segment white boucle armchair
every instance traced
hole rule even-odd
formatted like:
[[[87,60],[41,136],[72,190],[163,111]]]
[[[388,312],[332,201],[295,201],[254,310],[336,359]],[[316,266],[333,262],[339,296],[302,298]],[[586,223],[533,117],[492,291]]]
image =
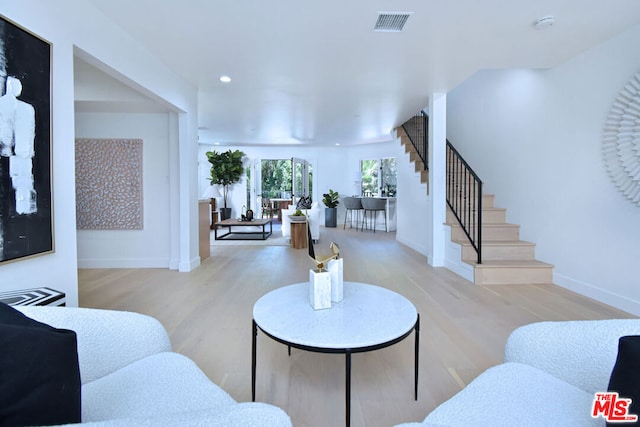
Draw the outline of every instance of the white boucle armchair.
[[[609,379],[616,361],[619,338],[626,335],[640,335],[640,319],[613,319],[607,320],[539,322],[517,328],[509,337],[506,344],[504,362],[485,371],[458,393],[429,413],[422,423],[401,424],[403,427],[450,426],[472,427],[477,426],[556,426],[561,427],[604,426],[606,421],[602,417],[592,418],[591,411],[595,393],[607,391]]]
[[[194,362],[182,355],[173,352],[166,330],[155,318],[136,313],[71,307],[14,307],[29,317],[57,328],[71,329],[77,333],[78,360],[82,385],[82,425],[98,426],[279,426],[286,427],[291,426],[291,421],[285,412],[274,406],[262,403],[238,403],[227,393],[207,378]]]

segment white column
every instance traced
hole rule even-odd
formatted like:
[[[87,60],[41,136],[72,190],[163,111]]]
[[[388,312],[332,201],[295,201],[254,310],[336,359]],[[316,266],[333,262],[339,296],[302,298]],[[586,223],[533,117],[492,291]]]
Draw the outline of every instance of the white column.
[[[429,192],[431,200],[431,227],[432,235],[430,251],[431,255],[428,260],[429,264],[435,267],[444,265],[445,241],[444,225],[446,217],[446,93],[434,93],[430,95],[429,106],[429,176]]]
[[[178,137],[179,157],[178,161],[179,193],[178,197],[179,203],[179,259],[178,272],[188,272],[200,265],[198,242],[198,211],[197,176],[197,138],[192,130],[198,127],[191,122],[192,115],[181,112],[178,116]]]

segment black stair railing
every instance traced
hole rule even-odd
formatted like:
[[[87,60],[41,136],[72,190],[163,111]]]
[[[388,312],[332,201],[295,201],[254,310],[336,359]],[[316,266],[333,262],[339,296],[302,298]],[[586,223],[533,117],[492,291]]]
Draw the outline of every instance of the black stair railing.
[[[479,265],[482,261],[482,190],[483,184],[478,176],[467,163],[449,141],[447,141],[446,162],[447,160],[447,178],[446,195],[447,203],[461,226],[477,254],[477,262]]]
[[[422,111],[405,122],[402,126],[409,138],[418,155],[424,166],[424,170],[428,170],[428,116]]]

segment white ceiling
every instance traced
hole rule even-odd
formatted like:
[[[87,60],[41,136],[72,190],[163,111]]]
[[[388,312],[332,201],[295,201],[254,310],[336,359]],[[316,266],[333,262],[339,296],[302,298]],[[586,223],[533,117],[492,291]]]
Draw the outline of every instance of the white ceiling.
[[[338,143],[348,145],[389,140],[391,130],[427,106],[430,93],[448,91],[481,68],[541,68],[552,67],[640,22],[640,0],[358,0],[184,0],[180,2],[161,0],[89,0],[99,9],[143,44],[157,57],[199,89],[199,138],[201,143],[282,145],[291,144],[331,145]],[[390,12],[413,12],[401,33],[373,32],[379,11]],[[555,24],[546,30],[534,29],[533,21],[548,15],[555,16]],[[221,75],[231,76],[232,82],[224,85],[218,80]],[[91,67],[81,67],[86,74]]]

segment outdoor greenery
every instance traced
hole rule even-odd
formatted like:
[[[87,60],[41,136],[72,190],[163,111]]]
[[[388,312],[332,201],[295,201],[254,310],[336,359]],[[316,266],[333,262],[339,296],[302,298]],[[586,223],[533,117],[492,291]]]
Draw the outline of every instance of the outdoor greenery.
[[[379,169],[377,160],[362,160],[361,164],[362,174],[362,195],[368,196],[373,195],[377,195],[378,189],[378,177]]]
[[[276,198],[281,197],[281,192],[291,192],[292,190],[291,186],[292,170],[291,160],[263,160],[261,161],[262,179],[261,183],[262,189],[262,198]]]
[[[381,182],[382,196],[388,196],[392,197],[396,195],[397,187],[397,166],[395,158],[385,158],[387,159],[382,159],[381,164],[382,173]]]
[[[397,173],[396,158],[384,158],[379,161],[378,159],[362,160],[361,165],[362,178],[361,187],[361,194],[367,196],[394,196],[397,188],[397,182],[396,177]],[[381,188],[382,194],[378,193]]]

